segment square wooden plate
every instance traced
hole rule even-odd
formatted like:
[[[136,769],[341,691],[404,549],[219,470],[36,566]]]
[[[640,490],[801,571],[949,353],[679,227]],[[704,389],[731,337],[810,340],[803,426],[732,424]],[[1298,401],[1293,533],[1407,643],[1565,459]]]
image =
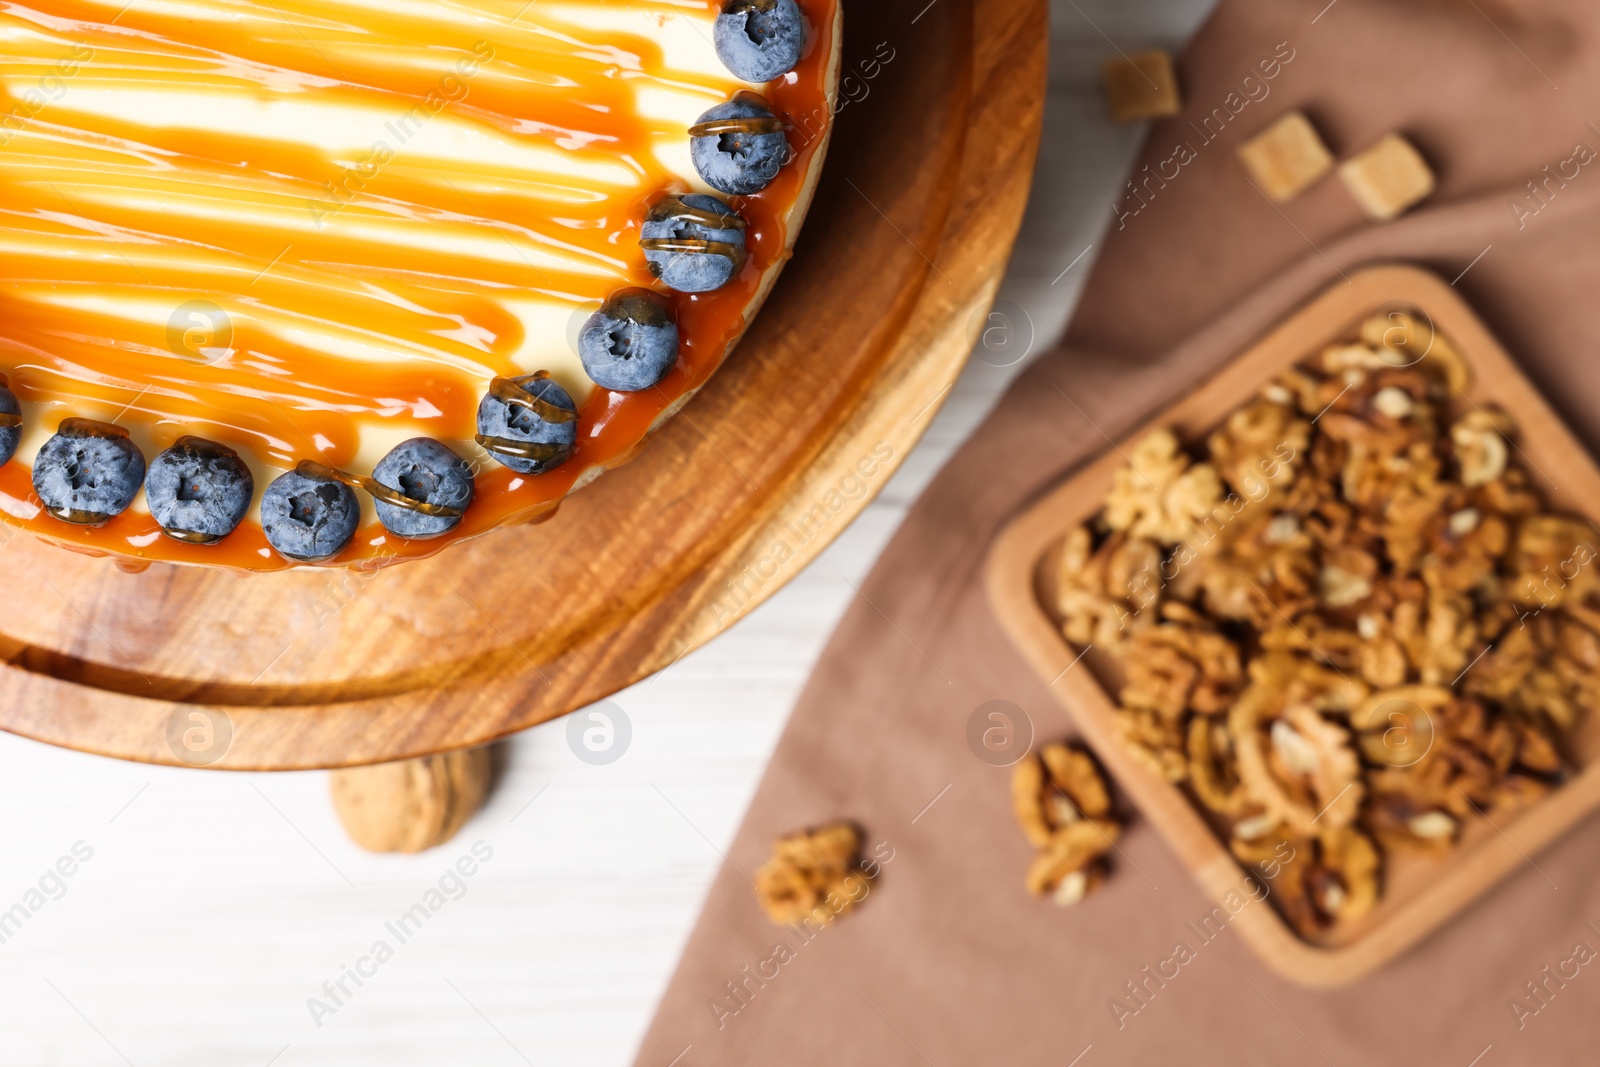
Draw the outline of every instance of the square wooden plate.
[[[991,549],[987,573],[989,596],[1006,630],[1046,682],[1114,777],[1220,907],[1232,894],[1237,913],[1227,918],[1266,963],[1289,979],[1309,987],[1332,988],[1351,982],[1411,947],[1515,870],[1533,868],[1533,855],[1600,805],[1600,728],[1593,713],[1581,719],[1572,743],[1579,769],[1545,800],[1496,824],[1482,817],[1467,823],[1458,846],[1444,858],[1386,852],[1382,898],[1370,914],[1358,922],[1337,924],[1314,942],[1298,937],[1273,907],[1237,905],[1251,881],[1195,801],[1131,756],[1117,734],[1114,712],[1122,678],[1114,663],[1093,649],[1074,667],[1080,651],[1067,642],[1046,602],[1043,577],[1068,530],[1097,512],[1130,446],[1155,427],[1170,426],[1186,444],[1200,441],[1279,373],[1318,354],[1326,344],[1356,338],[1361,322],[1375,312],[1403,309],[1421,313],[1462,355],[1473,378],[1464,396],[1451,398],[1456,408],[1495,403],[1512,416],[1518,429],[1511,462],[1523,465],[1554,511],[1600,519],[1600,470],[1458,294],[1435,276],[1413,267],[1396,265],[1367,268],[1312,300],[1192,394],[1078,472],[1007,525]]]

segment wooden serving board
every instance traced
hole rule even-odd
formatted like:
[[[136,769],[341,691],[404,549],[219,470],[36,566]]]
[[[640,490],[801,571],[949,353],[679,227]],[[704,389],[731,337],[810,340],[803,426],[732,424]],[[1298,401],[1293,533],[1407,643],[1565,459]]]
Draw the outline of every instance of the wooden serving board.
[[[1199,389],[1067,480],[1007,526],[992,548],[987,571],[988,591],[1000,620],[1114,776],[1216,903],[1246,890],[1250,879],[1194,801],[1130,755],[1116,731],[1114,696],[1122,686],[1116,663],[1092,650],[1082,656],[1067,642],[1046,606],[1045,572],[1068,530],[1098,511],[1132,444],[1157,427],[1170,427],[1186,443],[1203,439],[1280,372],[1313,356],[1329,343],[1354,338],[1361,322],[1376,311],[1416,308],[1461,352],[1474,380],[1457,406],[1499,404],[1519,428],[1512,462],[1524,466],[1553,509],[1600,521],[1600,470],[1454,289],[1429,273],[1403,265],[1365,269],[1306,305]],[[1465,825],[1459,846],[1443,858],[1387,853],[1383,893],[1374,911],[1358,922],[1334,925],[1316,944],[1299,938],[1273,908],[1244,908],[1230,919],[1258,955],[1282,975],[1307,987],[1330,988],[1353,982],[1423,939],[1600,806],[1600,718],[1591,709],[1572,742],[1581,770],[1543,801],[1497,826],[1482,818]]]
[[[1044,99],[1048,5],[1043,0],[846,0],[843,75],[829,160],[793,260],[740,348],[703,390],[631,463],[571,497],[548,523],[498,531],[426,559],[379,571],[317,570],[251,575],[158,565],[138,574],[13,533],[0,550],[6,608],[0,626],[0,728],[55,744],[128,759],[240,769],[291,769],[387,761],[483,743],[588,704],[659,669],[712,637],[781,587],[847,525],[910,452],[962,367],[1005,266],[1029,191]]]

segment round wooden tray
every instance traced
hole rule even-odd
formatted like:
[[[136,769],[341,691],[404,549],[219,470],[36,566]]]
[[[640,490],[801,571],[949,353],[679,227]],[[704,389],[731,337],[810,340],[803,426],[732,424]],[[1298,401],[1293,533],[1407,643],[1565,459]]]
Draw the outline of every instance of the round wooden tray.
[[[251,575],[158,565],[138,574],[16,534],[1,549],[7,610],[0,620],[0,728],[51,743],[131,760],[237,769],[291,769],[382,762],[487,742],[593,702],[659,669],[708,639],[777,590],[847,525],[911,450],[965,361],[1001,277],[1029,191],[1044,95],[1048,8],[1043,0],[847,0],[843,77],[829,162],[793,261],[739,349],[700,394],[631,463],[571,497],[548,523],[493,532],[427,559],[375,572],[324,570]]]

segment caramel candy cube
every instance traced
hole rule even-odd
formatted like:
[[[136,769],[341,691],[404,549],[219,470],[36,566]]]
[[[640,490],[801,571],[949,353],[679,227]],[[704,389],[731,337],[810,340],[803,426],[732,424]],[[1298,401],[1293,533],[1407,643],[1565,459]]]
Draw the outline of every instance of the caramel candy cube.
[[[1287,113],[1238,149],[1238,155],[1254,183],[1272,200],[1281,203],[1293,198],[1332,169],[1335,160],[1303,112],[1296,110]]]
[[[1175,115],[1180,111],[1181,103],[1177,80],[1171,57],[1166,51],[1152,50],[1112,59],[1103,66],[1103,78],[1113,120],[1126,123],[1152,118]]]
[[[1390,133],[1356,156],[1339,166],[1340,177],[1352,195],[1371,217],[1381,220],[1392,219],[1429,195],[1435,187],[1434,175],[1417,150],[1401,135]]]

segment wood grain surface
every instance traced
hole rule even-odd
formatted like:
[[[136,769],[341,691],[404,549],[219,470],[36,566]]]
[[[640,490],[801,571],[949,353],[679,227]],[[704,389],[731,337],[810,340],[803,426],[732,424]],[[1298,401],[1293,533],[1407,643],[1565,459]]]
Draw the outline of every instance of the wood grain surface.
[[[1044,604],[1044,570],[1068,530],[1097,511],[1133,443],[1158,426],[1170,427],[1185,441],[1201,440],[1283,370],[1314,355],[1329,343],[1353,337],[1369,314],[1401,308],[1418,308],[1460,352],[1474,378],[1452,418],[1472,405],[1498,405],[1511,415],[1518,429],[1515,461],[1528,470],[1554,510],[1600,520],[1600,470],[1456,291],[1432,274],[1406,266],[1382,266],[1357,272],[1302,308],[1198,390],[1077,473],[1008,525],[992,549],[987,573],[990,596],[1002,623],[1143,814],[1156,826],[1208,895],[1218,902],[1246,886],[1246,873],[1190,798],[1130,755],[1118,734],[1113,696],[1121,687],[1120,672],[1111,660],[1088,650],[1078,670],[1079,651],[1068,644]],[[1428,936],[1600,805],[1600,726],[1591,715],[1579,728],[1571,749],[1581,769],[1553,794],[1508,821],[1475,819],[1465,826],[1459,846],[1442,859],[1391,852],[1385,855],[1384,892],[1373,911],[1359,921],[1333,925],[1317,944],[1298,938],[1274,909],[1249,909],[1233,916],[1233,923],[1262,960],[1289,979],[1312,988],[1340,987],[1372,971]]]
[[[160,566],[136,574],[15,535],[6,546],[9,610],[0,622],[0,729],[117,758],[240,769],[290,769],[391,760],[482,743],[586,705],[677,659],[768,598],[837,535],[902,461],[951,387],[1002,274],[1028,193],[1043,103],[1047,9],[1042,1],[921,0],[851,6],[846,17],[844,83],[828,166],[793,262],[739,350],[694,401],[632,463],[571,498],[549,523],[497,532],[425,560],[376,572],[316,571],[251,576]]]

